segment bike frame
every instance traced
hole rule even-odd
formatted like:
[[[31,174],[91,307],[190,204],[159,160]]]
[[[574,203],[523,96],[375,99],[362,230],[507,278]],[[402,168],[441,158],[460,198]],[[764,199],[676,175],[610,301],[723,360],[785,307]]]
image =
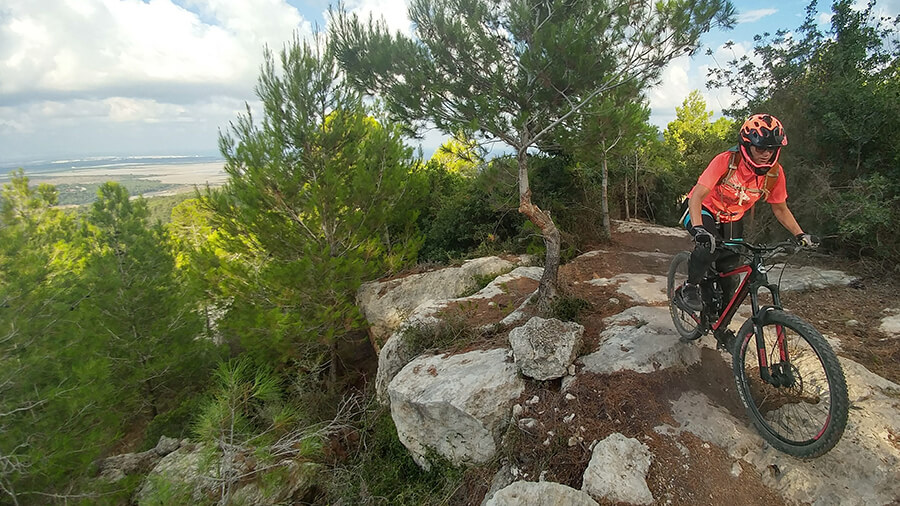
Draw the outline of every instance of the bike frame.
[[[714,335],[718,336],[725,331],[733,318],[738,308],[749,295],[751,302],[751,315],[750,319],[753,323],[761,379],[769,383],[776,383],[769,370],[761,316],[770,309],[782,309],[779,287],[775,284],[770,284],[759,252],[753,251],[752,260],[747,264],[724,273],[717,273],[715,277],[720,280],[725,278],[746,274],[716,321],[709,325]],[[789,361],[783,328],[776,326],[778,351],[782,363]],[[773,305],[760,308],[759,301],[759,288],[765,288],[771,293]],[[709,321],[709,314],[705,319]]]

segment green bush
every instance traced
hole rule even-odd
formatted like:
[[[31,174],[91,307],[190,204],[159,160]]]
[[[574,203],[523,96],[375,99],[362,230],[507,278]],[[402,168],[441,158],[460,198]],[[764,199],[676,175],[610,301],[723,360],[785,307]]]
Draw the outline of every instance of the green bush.
[[[366,411],[360,430],[359,450],[349,462],[336,468],[332,479],[328,485],[328,503],[402,505],[432,505],[445,504],[457,489],[463,478],[463,469],[452,466],[449,462],[433,455],[429,457],[431,468],[427,471],[420,469],[399,439],[389,410],[383,406]]]
[[[580,298],[569,296],[560,296],[553,300],[550,307],[550,317],[563,321],[567,321],[578,322],[580,313],[591,308],[591,304],[587,301]]]
[[[898,203],[900,196],[897,185],[891,183],[885,176],[878,174],[860,177],[852,181],[849,187],[839,193],[838,198],[825,207],[836,229],[837,237],[856,254],[866,254],[881,258],[896,258],[900,253],[900,242],[894,229],[898,217]]]
[[[468,323],[463,315],[458,313],[443,314],[439,321],[434,324],[411,326],[404,331],[403,338],[410,350],[412,357],[429,350],[444,350],[469,344],[483,337],[483,331],[474,327]]]

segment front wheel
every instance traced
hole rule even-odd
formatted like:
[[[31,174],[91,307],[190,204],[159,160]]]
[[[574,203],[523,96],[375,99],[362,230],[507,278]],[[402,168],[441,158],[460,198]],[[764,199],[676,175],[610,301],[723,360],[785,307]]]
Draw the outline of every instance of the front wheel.
[[[675,303],[676,291],[686,282],[688,275],[688,266],[691,254],[690,252],[679,252],[673,259],[670,265],[667,278],[667,290],[670,312],[675,327],[682,341],[696,340],[704,334],[701,324],[700,311],[690,311],[679,306]]]
[[[753,325],[745,325],[737,339],[733,353],[733,370],[739,395],[759,433],[776,449],[799,458],[815,458],[831,450],[840,439],[846,426],[849,406],[847,387],[842,369],[834,352],[822,335],[809,324],[798,317],[779,310],[771,310],[764,315],[763,336],[766,353],[758,353]]]

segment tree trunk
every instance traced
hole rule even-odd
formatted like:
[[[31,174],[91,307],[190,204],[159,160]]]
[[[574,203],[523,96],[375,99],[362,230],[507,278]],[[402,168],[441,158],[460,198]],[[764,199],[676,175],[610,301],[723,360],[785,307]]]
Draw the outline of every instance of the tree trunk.
[[[158,415],[158,410],[157,406],[158,402],[154,384],[151,376],[143,381],[143,386],[145,390],[145,396],[151,411],[151,417],[154,418]],[[143,372],[146,372],[148,367],[146,358],[142,356],[139,359]]]
[[[627,220],[631,218],[629,199],[629,191],[627,175],[623,178],[624,184],[624,199],[623,197],[625,212],[625,219]]]
[[[328,374],[328,392],[333,394],[337,391],[338,365],[338,357],[337,338],[333,336],[329,345],[330,351],[330,362]]]
[[[540,282],[538,292],[538,308],[545,311],[553,299],[558,295],[558,271],[560,260],[560,234],[549,213],[543,211],[537,206],[531,202],[531,194],[528,177],[527,146],[520,148],[517,154],[520,201],[519,212],[527,216],[531,222],[541,230],[546,250],[544,269]]]
[[[609,212],[608,187],[608,168],[605,153],[601,162],[601,214],[603,225],[603,234],[606,240],[611,239],[611,224]]]
[[[638,195],[639,191],[638,178],[638,164],[637,155],[635,155],[635,170],[634,174],[635,178],[634,185],[634,218],[638,219]]]

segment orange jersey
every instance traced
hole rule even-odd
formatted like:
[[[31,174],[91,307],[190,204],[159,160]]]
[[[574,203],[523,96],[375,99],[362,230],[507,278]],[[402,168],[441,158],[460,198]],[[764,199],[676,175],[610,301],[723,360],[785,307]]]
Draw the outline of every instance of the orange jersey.
[[[709,195],[703,200],[702,205],[713,212],[719,221],[725,223],[739,220],[765,193],[766,181],[766,175],[759,176],[746,164],[741,156],[737,154],[738,166],[728,181],[719,181],[727,174],[729,162],[732,152],[726,151],[715,157],[698,179],[699,184],[711,189]],[[771,204],[784,203],[787,199],[787,193],[783,168],[778,171],[778,175],[774,186],[766,199]],[[692,188],[689,196],[694,192]]]

